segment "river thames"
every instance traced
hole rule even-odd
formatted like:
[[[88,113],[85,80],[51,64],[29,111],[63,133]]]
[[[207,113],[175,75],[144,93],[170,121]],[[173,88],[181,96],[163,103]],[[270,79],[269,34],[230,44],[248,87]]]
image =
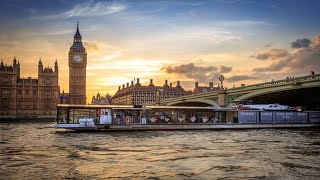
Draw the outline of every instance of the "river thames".
[[[287,129],[241,130],[203,131],[156,131],[134,132],[101,132],[77,133],[54,129],[53,122],[46,122],[40,123],[35,122],[31,123],[0,123],[0,179],[134,179],[252,179],[320,179],[320,129]]]

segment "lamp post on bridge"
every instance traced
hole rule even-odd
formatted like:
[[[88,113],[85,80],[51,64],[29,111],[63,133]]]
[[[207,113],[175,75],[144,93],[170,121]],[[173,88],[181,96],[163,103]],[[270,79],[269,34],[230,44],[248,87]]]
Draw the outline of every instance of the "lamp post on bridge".
[[[219,76],[219,80],[221,84],[220,90],[218,92],[218,103],[220,107],[226,107],[228,105],[227,102],[227,98],[226,91],[223,86],[223,82],[225,79],[225,78],[222,74]]]
[[[219,80],[221,83],[221,89],[223,89],[223,82],[225,78],[222,74],[219,76]]]

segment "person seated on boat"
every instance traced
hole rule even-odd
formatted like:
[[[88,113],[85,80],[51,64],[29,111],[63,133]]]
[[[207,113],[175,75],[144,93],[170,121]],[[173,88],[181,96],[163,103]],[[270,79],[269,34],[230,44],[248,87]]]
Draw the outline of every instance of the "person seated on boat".
[[[172,123],[168,121],[170,121],[170,117],[166,116],[165,117],[165,121],[166,123],[170,123],[170,124]]]
[[[165,118],[164,115],[161,115],[160,118],[160,123],[164,123]]]
[[[202,122],[204,123],[208,122],[209,118],[208,116],[204,115],[202,118]]]
[[[170,117],[171,115],[170,119],[172,122],[173,123],[177,123],[177,118],[176,113],[172,112],[171,113]]]
[[[186,118],[185,114],[181,114],[183,115],[178,116],[179,123],[184,123]]]
[[[117,113],[114,113],[113,115],[113,119],[112,123],[115,124],[117,124]]]
[[[124,119],[123,115],[121,111],[119,111],[117,117],[118,124],[123,124],[123,119]]]
[[[189,115],[186,115],[185,122],[190,123],[191,123],[191,120],[189,119],[191,119]]]
[[[214,121],[214,114],[211,114],[210,118],[209,116],[209,123],[213,123]]]
[[[125,124],[125,113],[124,112],[120,112],[120,122],[121,124]]]
[[[157,123],[158,119],[159,118],[155,115],[156,116],[152,116],[149,120],[151,121],[148,123]]]

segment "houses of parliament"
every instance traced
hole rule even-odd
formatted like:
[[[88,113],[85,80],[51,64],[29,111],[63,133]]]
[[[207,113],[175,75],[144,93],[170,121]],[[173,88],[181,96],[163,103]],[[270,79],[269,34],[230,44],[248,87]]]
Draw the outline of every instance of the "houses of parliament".
[[[82,37],[79,30],[79,25],[77,22],[77,28],[73,39],[73,43],[70,47],[68,55],[69,79],[69,92],[60,92],[59,81],[59,72],[58,61],[56,60],[53,68],[44,65],[44,60],[38,60],[38,78],[33,78],[29,77],[25,78],[20,76],[20,61],[14,57],[12,65],[5,64],[1,60],[0,69],[0,119],[19,118],[54,118],[56,114],[56,104],[86,104],[86,78],[87,52],[82,42]],[[116,104],[139,105],[151,102],[156,102],[157,100],[177,97],[189,94],[180,85],[179,80],[177,86],[173,87],[172,84],[168,85],[167,80],[163,86],[154,86],[151,79],[149,85],[141,85],[138,78],[137,84],[131,83],[130,87],[128,82],[126,88],[124,84],[121,90],[120,86],[116,94],[111,99],[111,96],[101,97],[98,92],[97,97],[92,98],[92,104]]]
[[[43,66],[43,60],[40,59],[38,63],[38,78],[24,78],[20,76],[20,62],[14,57],[12,65],[5,65],[1,60],[0,69],[0,118],[24,118],[28,117],[49,118],[55,117],[56,111],[56,104],[60,103],[81,104],[86,104],[86,77],[87,53],[82,43],[82,37],[80,33],[78,23],[72,46],[70,47],[68,59],[69,71],[69,93],[60,93],[59,80],[59,71],[57,59],[53,68]]]

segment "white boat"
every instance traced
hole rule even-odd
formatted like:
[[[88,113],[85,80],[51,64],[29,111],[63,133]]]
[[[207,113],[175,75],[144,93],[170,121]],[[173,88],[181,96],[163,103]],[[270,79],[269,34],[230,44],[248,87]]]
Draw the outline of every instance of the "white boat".
[[[290,108],[290,106],[277,104],[253,104],[251,105],[242,105],[241,107],[247,108],[253,110],[289,110]]]

